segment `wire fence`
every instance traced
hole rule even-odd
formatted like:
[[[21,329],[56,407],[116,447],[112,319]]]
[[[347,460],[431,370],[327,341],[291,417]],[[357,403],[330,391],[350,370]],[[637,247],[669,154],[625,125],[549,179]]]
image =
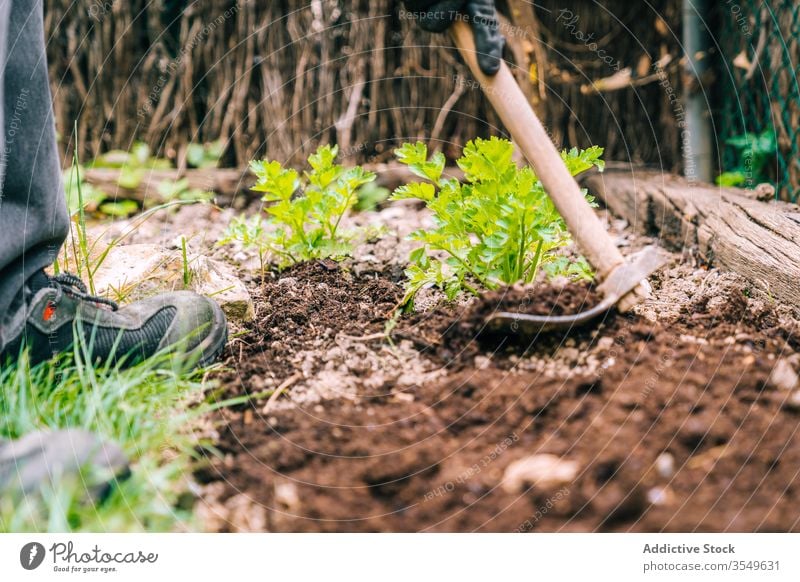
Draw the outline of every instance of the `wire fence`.
[[[721,173],[718,182],[728,185],[751,187],[764,182],[775,184],[777,197],[794,201],[800,199],[800,90],[798,75],[800,71],[800,3],[796,0],[723,0],[716,4],[716,12],[712,21],[719,25],[718,37],[722,65],[718,69],[718,122],[720,135]]]

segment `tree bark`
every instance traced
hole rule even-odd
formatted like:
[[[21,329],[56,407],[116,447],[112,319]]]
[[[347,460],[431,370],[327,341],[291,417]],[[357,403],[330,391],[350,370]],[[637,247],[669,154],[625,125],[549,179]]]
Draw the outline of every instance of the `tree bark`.
[[[627,169],[589,175],[581,180],[589,191],[605,202],[612,212],[628,221],[636,231],[659,238],[661,244],[673,250],[693,248],[712,264],[736,272],[771,295],[796,307],[800,307],[800,209],[797,205],[778,201],[760,202],[753,191],[693,183],[677,176],[655,171]]]

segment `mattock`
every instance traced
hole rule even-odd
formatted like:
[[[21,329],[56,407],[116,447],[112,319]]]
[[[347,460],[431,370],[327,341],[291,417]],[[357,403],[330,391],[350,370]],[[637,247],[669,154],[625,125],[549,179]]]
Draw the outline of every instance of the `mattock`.
[[[592,309],[575,315],[561,316],[543,316],[506,312],[495,313],[487,319],[487,326],[492,329],[514,331],[530,334],[548,330],[569,328],[587,323],[604,314],[616,305],[620,312],[626,312],[649,295],[651,289],[646,279],[667,261],[665,253],[655,246],[650,246],[635,254],[626,262],[609,234],[583,195],[579,186],[567,169],[560,155],[504,61],[496,75],[491,77],[483,74],[478,65],[472,30],[466,22],[458,20],[451,26],[451,33],[457,48],[523,155],[528,160],[579,247],[597,273],[600,283],[598,288],[604,299]]]

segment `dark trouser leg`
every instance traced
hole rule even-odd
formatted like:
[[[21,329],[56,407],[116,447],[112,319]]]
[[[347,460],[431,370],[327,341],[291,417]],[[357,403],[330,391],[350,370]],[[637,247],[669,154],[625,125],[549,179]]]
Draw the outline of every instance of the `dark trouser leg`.
[[[63,191],[48,78],[43,27],[43,9],[41,0],[0,0],[0,129],[0,261],[0,349],[21,331],[25,316],[25,302],[21,292],[25,282],[32,274],[53,262],[68,232],[68,218]]]

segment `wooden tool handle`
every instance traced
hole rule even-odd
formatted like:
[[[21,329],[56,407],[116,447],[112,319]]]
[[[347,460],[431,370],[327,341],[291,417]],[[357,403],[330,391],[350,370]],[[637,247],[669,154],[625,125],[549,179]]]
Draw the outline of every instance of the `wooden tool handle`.
[[[522,153],[532,166],[588,261],[597,270],[601,280],[605,280],[612,271],[623,262],[623,258],[607,231],[582,194],[580,188],[567,169],[559,153],[525,97],[507,65],[503,61],[498,73],[492,77],[485,76],[478,66],[472,30],[466,22],[458,20],[451,28],[451,34],[458,49]]]

